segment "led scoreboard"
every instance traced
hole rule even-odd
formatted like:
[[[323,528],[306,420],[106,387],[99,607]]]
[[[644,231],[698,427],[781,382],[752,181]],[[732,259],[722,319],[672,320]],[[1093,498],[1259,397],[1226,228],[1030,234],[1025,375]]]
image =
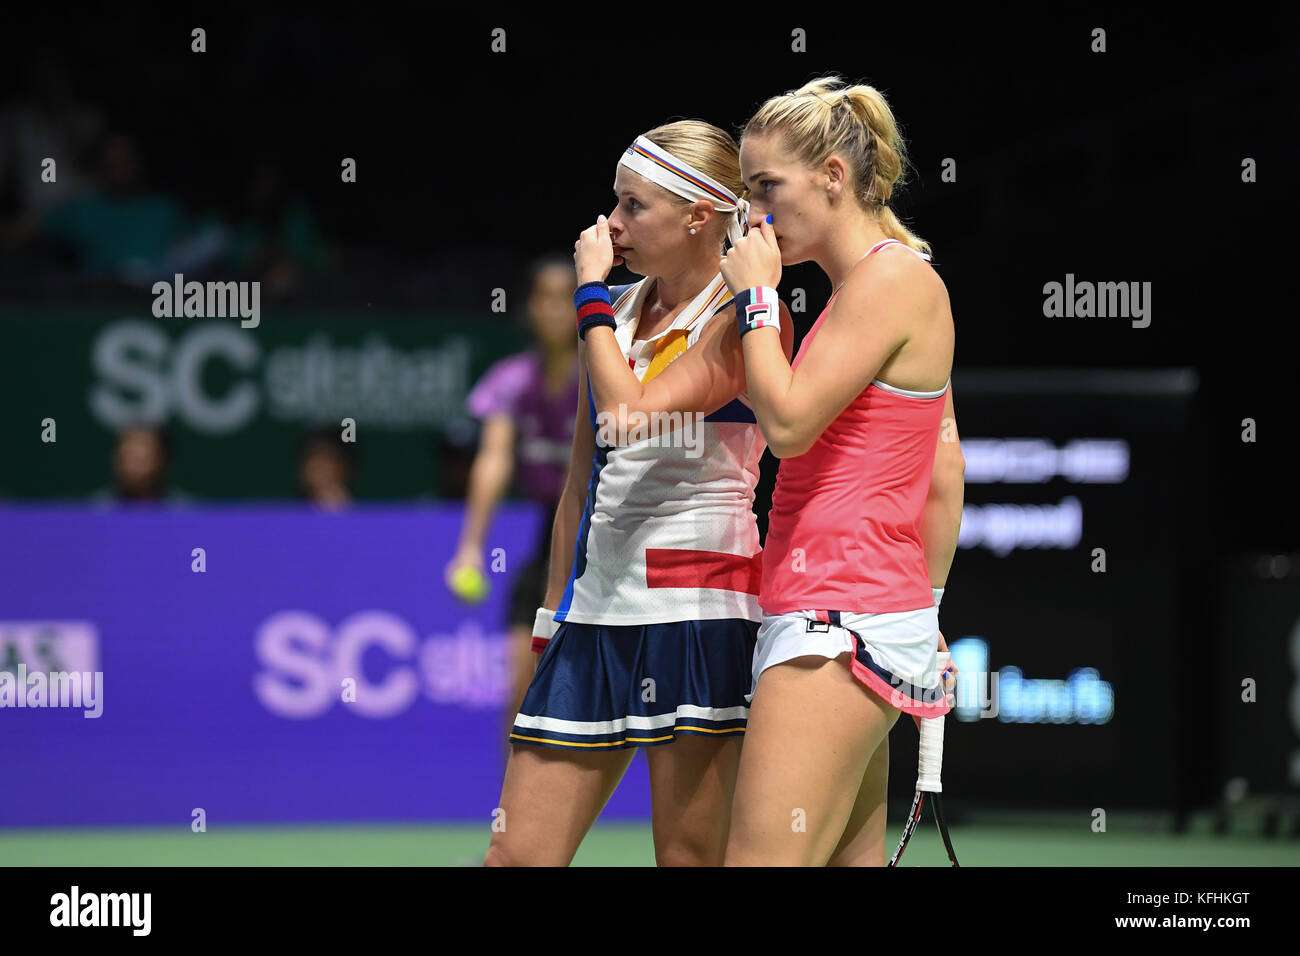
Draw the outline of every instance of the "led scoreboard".
[[[954,406],[966,464],[965,504],[959,541],[940,613],[940,625],[960,671],[956,707],[947,719],[943,781],[953,806],[1024,807],[1169,807],[1177,803],[1181,670],[1207,666],[1184,659],[1196,646],[1186,639],[1192,548],[1199,547],[1194,505],[1203,470],[1197,449],[1196,377],[1192,371],[1071,370],[959,370],[953,374]],[[891,736],[891,796],[904,803],[914,787],[916,734],[912,720],[899,721]]]

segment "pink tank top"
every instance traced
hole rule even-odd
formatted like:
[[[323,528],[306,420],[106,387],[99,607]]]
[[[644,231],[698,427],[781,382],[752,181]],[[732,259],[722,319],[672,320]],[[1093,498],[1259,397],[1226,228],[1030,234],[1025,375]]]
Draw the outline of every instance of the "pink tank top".
[[[763,552],[759,604],[766,614],[805,610],[835,610],[854,613],[905,611],[934,606],[920,529],[929,488],[947,388],[932,392],[904,391],[874,379],[834,420],[805,454],[780,460]],[[833,296],[801,344],[791,366],[796,369],[829,312]],[[875,245],[866,255],[897,241],[890,239]]]

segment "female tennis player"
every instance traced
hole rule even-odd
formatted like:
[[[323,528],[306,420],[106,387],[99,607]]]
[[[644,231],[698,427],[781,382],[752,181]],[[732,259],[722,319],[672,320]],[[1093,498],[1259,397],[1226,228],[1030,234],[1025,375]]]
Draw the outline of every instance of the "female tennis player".
[[[746,398],[743,356],[719,264],[725,243],[740,239],[746,222],[735,140],[724,131],[698,120],[670,123],[637,138],[620,159],[613,184],[618,204],[575,242],[581,384],[570,470],[553,531],[550,588],[533,630],[543,654],[510,736],[513,744],[486,864],[567,865],[640,747],[647,748],[655,851],[659,865],[720,865],[723,859],[758,624],[759,538],[752,504],[764,442]],[[645,279],[610,290],[604,281],[617,261]],[[787,311],[785,329],[774,341],[788,361],[794,342]]]
[[[905,229],[886,205],[903,169],[903,146],[889,105],[876,89],[827,77],[765,102],[743,129],[741,158],[743,178],[751,193],[751,229],[724,258],[721,269],[733,293],[750,399],[761,428],[780,464],[764,551],[760,603],[764,612],[754,659],[752,708],[739,775],[725,862],[740,865],[884,865],[888,733],[901,711],[921,720],[942,717],[951,706],[934,658],[941,646],[936,605],[954,553],[960,521],[964,463],[954,434],[941,436],[941,421],[953,418],[950,378],[955,333],[946,288],[928,263],[928,245]],[[812,260],[822,267],[835,291],[791,363],[782,355],[776,291],[782,266]]]

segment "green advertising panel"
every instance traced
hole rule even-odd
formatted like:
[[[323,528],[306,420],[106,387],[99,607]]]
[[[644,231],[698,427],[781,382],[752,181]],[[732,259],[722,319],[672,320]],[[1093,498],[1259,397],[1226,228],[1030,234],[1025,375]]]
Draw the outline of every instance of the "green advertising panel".
[[[251,328],[238,318],[155,318],[148,304],[140,309],[19,307],[0,308],[0,328],[4,328],[4,440],[0,450],[0,494],[10,498],[84,498],[110,487],[113,437],[121,427],[142,421],[167,424],[174,439],[169,484],[193,499],[297,497],[296,456],[301,435],[314,426],[331,425],[343,433],[345,419],[354,420],[357,463],[354,491],[358,498],[434,498],[445,484],[449,466],[439,448],[472,442],[475,424],[464,409],[467,392],[493,361],[529,346],[529,336],[511,316],[486,312],[474,318],[369,311],[269,311]]]

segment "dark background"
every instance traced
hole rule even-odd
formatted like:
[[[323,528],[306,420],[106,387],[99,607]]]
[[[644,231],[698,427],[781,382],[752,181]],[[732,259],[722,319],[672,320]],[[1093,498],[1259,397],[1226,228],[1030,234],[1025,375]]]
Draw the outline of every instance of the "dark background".
[[[0,37],[0,90],[7,99],[23,90],[25,56],[45,46],[66,54],[80,91],[141,142],[149,177],[198,212],[233,202],[249,163],[270,156],[282,162],[340,255],[339,265],[295,293],[295,303],[370,303],[484,312],[492,287],[518,288],[524,264],[542,250],[570,250],[575,234],[609,208],[616,158],[635,135],[673,118],[698,117],[735,131],[762,100],[828,71],[875,85],[886,94],[904,131],[914,168],[895,205],[916,234],[930,241],[958,323],[956,366],[1195,366],[1205,390],[1212,457],[1212,535],[1224,549],[1288,549],[1300,539],[1300,522],[1291,500],[1293,338],[1286,255],[1296,196],[1290,133],[1300,41],[1295,12],[1266,11],[1202,22],[1153,12],[1020,14],[851,9],[822,14],[717,8],[688,17],[616,6],[555,11],[478,5],[436,9],[394,5],[329,13],[236,7],[188,12],[105,9],[16,16]],[[1082,281],[1152,281],[1152,325],[1134,330],[1125,319],[1044,319],[1042,286],[1071,272]],[[20,256],[6,254],[0,291],[5,302],[76,298],[76,282],[50,282]],[[782,288],[805,287],[810,311],[796,318],[803,334],[830,290],[815,265],[788,268]],[[338,181],[343,156],[359,160],[357,184]],[[207,29],[208,53],[191,54],[189,30]],[[1258,183],[1241,183],[1241,161],[1249,155],[1258,163]],[[790,53],[790,30],[806,29],[808,53]],[[1089,53],[1091,29],[1106,29],[1108,52]],[[507,53],[489,52],[494,27],[506,29]],[[1258,422],[1258,442],[1241,442],[1241,420]],[[939,181],[946,156],[957,161],[957,182]]]

